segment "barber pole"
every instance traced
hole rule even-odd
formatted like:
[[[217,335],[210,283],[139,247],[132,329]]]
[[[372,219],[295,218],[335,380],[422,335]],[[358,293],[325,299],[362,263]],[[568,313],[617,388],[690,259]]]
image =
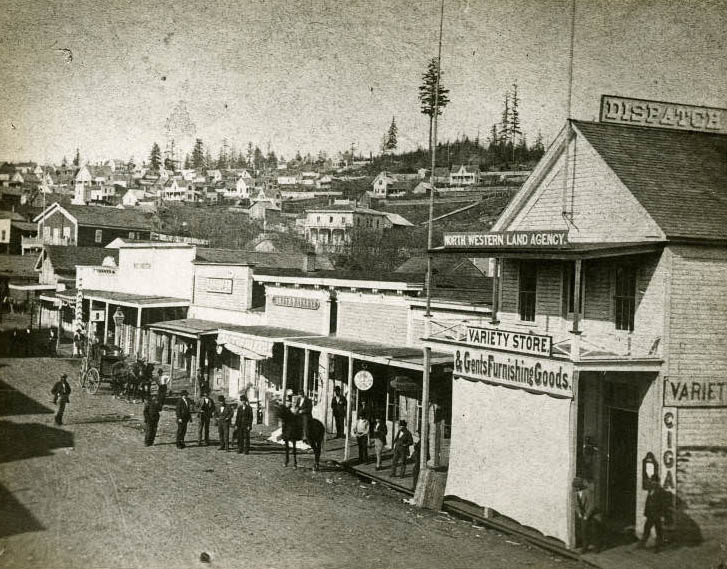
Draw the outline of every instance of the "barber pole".
[[[83,324],[83,313],[82,309],[83,295],[83,291],[80,282],[77,291],[75,305],[74,330],[79,329]]]

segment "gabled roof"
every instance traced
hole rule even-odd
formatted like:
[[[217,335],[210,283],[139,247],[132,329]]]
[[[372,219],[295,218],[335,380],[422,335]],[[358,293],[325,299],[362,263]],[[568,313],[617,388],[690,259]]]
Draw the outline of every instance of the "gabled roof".
[[[612,124],[572,121],[576,130],[580,132],[670,239],[681,238],[708,240],[713,239],[720,240],[727,239],[727,135]]]
[[[76,266],[100,266],[106,257],[112,257],[118,267],[119,254],[117,249],[90,247],[60,246],[45,245],[41,258],[45,255],[49,256],[55,272],[74,273],[75,275]]]
[[[395,213],[387,212],[383,212],[392,224],[394,226],[402,226],[409,227],[413,226],[413,224],[400,215]]]
[[[27,255],[10,255],[2,254],[0,257],[0,275],[11,278],[13,277],[32,278],[36,277],[34,269],[36,260],[35,256]]]
[[[78,224],[82,226],[118,228],[130,230],[143,230],[150,231],[152,227],[152,216],[141,211],[132,209],[122,209],[113,207],[73,205],[65,205],[61,207],[77,220]],[[42,216],[46,216],[62,206],[56,202],[50,206],[32,221],[38,222]]]

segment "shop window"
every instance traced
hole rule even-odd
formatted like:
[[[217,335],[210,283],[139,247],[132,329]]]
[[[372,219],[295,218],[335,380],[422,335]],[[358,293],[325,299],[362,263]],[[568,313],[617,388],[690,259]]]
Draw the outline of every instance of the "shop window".
[[[70,239],[71,235],[71,228],[70,226],[67,226],[63,227],[63,235],[64,239]]]
[[[102,231],[101,229],[97,229],[95,232],[95,243],[101,243],[102,241]]]
[[[622,330],[633,331],[636,301],[636,267],[628,265],[617,266],[615,274],[614,315],[615,325],[617,330]]]
[[[6,231],[4,228],[1,233],[0,240],[3,242],[5,242],[6,238]]]
[[[573,263],[568,263],[564,269],[565,273],[564,282],[566,286],[564,288],[564,312],[568,315],[572,315],[574,311],[575,285],[575,268]],[[585,278],[585,271],[581,271],[579,314],[584,315]]]
[[[535,322],[536,289],[537,287],[537,265],[533,262],[521,262],[519,272],[519,312],[521,321]]]

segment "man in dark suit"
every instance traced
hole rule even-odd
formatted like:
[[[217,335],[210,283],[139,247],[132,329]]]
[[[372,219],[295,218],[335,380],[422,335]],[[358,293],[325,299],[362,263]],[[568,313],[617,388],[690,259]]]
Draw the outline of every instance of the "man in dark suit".
[[[238,434],[238,453],[249,454],[250,446],[250,434],[253,423],[253,411],[246,397],[240,397],[240,405],[237,410],[236,422],[235,424]]]
[[[160,414],[160,408],[157,395],[156,395],[146,400],[143,410],[145,426],[145,446],[152,446],[156,436]]]
[[[231,421],[234,411],[231,405],[226,404],[224,396],[221,394],[218,398],[218,404],[215,411],[218,427],[218,431],[220,442],[219,450],[229,451],[230,442],[229,438]]]
[[[59,380],[54,385],[51,392],[54,397],[53,402],[58,405],[58,410],[55,417],[55,425],[61,425],[66,404],[68,404],[70,400],[71,387],[70,387],[66,374],[62,374]]]
[[[198,417],[199,421],[198,434],[198,443],[201,447],[203,443],[203,433],[204,435],[204,446],[209,446],[209,429],[210,421],[215,412],[215,405],[211,397],[209,397],[208,393],[205,391],[199,404],[199,410]]]
[[[399,422],[399,429],[393,441],[393,459],[391,476],[395,478],[400,460],[401,462],[401,477],[405,477],[406,464],[409,454],[409,449],[413,443],[413,438],[407,427],[407,423],[404,419]]]
[[[308,432],[309,424],[312,419],[312,413],[313,405],[311,400],[305,393],[299,397],[295,411],[295,413],[301,417],[302,427],[303,442],[308,443]]]
[[[188,398],[188,390],[182,390],[180,394],[180,399],[177,404],[176,408],[177,426],[176,446],[179,450],[185,448],[185,441],[187,426],[192,419],[191,410],[191,404]]]
[[[592,544],[596,553],[600,552],[602,545],[602,517],[597,506],[595,490],[593,481],[588,478],[584,478],[576,477],[572,484],[576,494],[575,501],[577,524],[576,532],[581,538],[581,549],[582,553],[586,553]]]
[[[655,474],[649,481],[647,494],[644,511],[645,520],[642,537],[637,547],[645,547],[650,536],[652,527],[654,528],[656,535],[656,539],[654,551],[656,554],[664,546],[663,521],[667,514],[670,506],[668,493],[663,489],[660,483],[659,476]]]
[[[344,425],[344,421],[347,410],[347,400],[341,393],[340,387],[336,386],[334,389],[334,396],[331,404],[331,408],[335,423],[336,433],[336,438],[340,438],[343,437]]]

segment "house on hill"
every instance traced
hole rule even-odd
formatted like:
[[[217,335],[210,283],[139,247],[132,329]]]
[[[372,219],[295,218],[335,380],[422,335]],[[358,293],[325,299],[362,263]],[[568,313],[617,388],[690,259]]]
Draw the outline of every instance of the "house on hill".
[[[480,171],[479,166],[467,165],[453,165],[449,175],[449,182],[450,186],[472,186],[478,184]]]
[[[354,231],[362,231],[380,234],[385,230],[392,227],[392,222],[385,212],[355,206],[348,204],[341,204],[306,211],[305,226],[305,234],[308,241],[317,250],[334,250],[344,247],[350,243]]]
[[[393,194],[402,194],[407,192],[412,186],[411,182],[402,175],[392,174],[386,171],[381,171],[374,179],[372,183],[372,191],[373,197],[380,198],[385,198]]]
[[[56,202],[47,208],[32,220],[38,225],[38,238],[42,243],[51,245],[103,247],[118,237],[133,239],[150,239],[152,228],[152,215],[136,209],[126,209],[98,206],[61,205]]]

